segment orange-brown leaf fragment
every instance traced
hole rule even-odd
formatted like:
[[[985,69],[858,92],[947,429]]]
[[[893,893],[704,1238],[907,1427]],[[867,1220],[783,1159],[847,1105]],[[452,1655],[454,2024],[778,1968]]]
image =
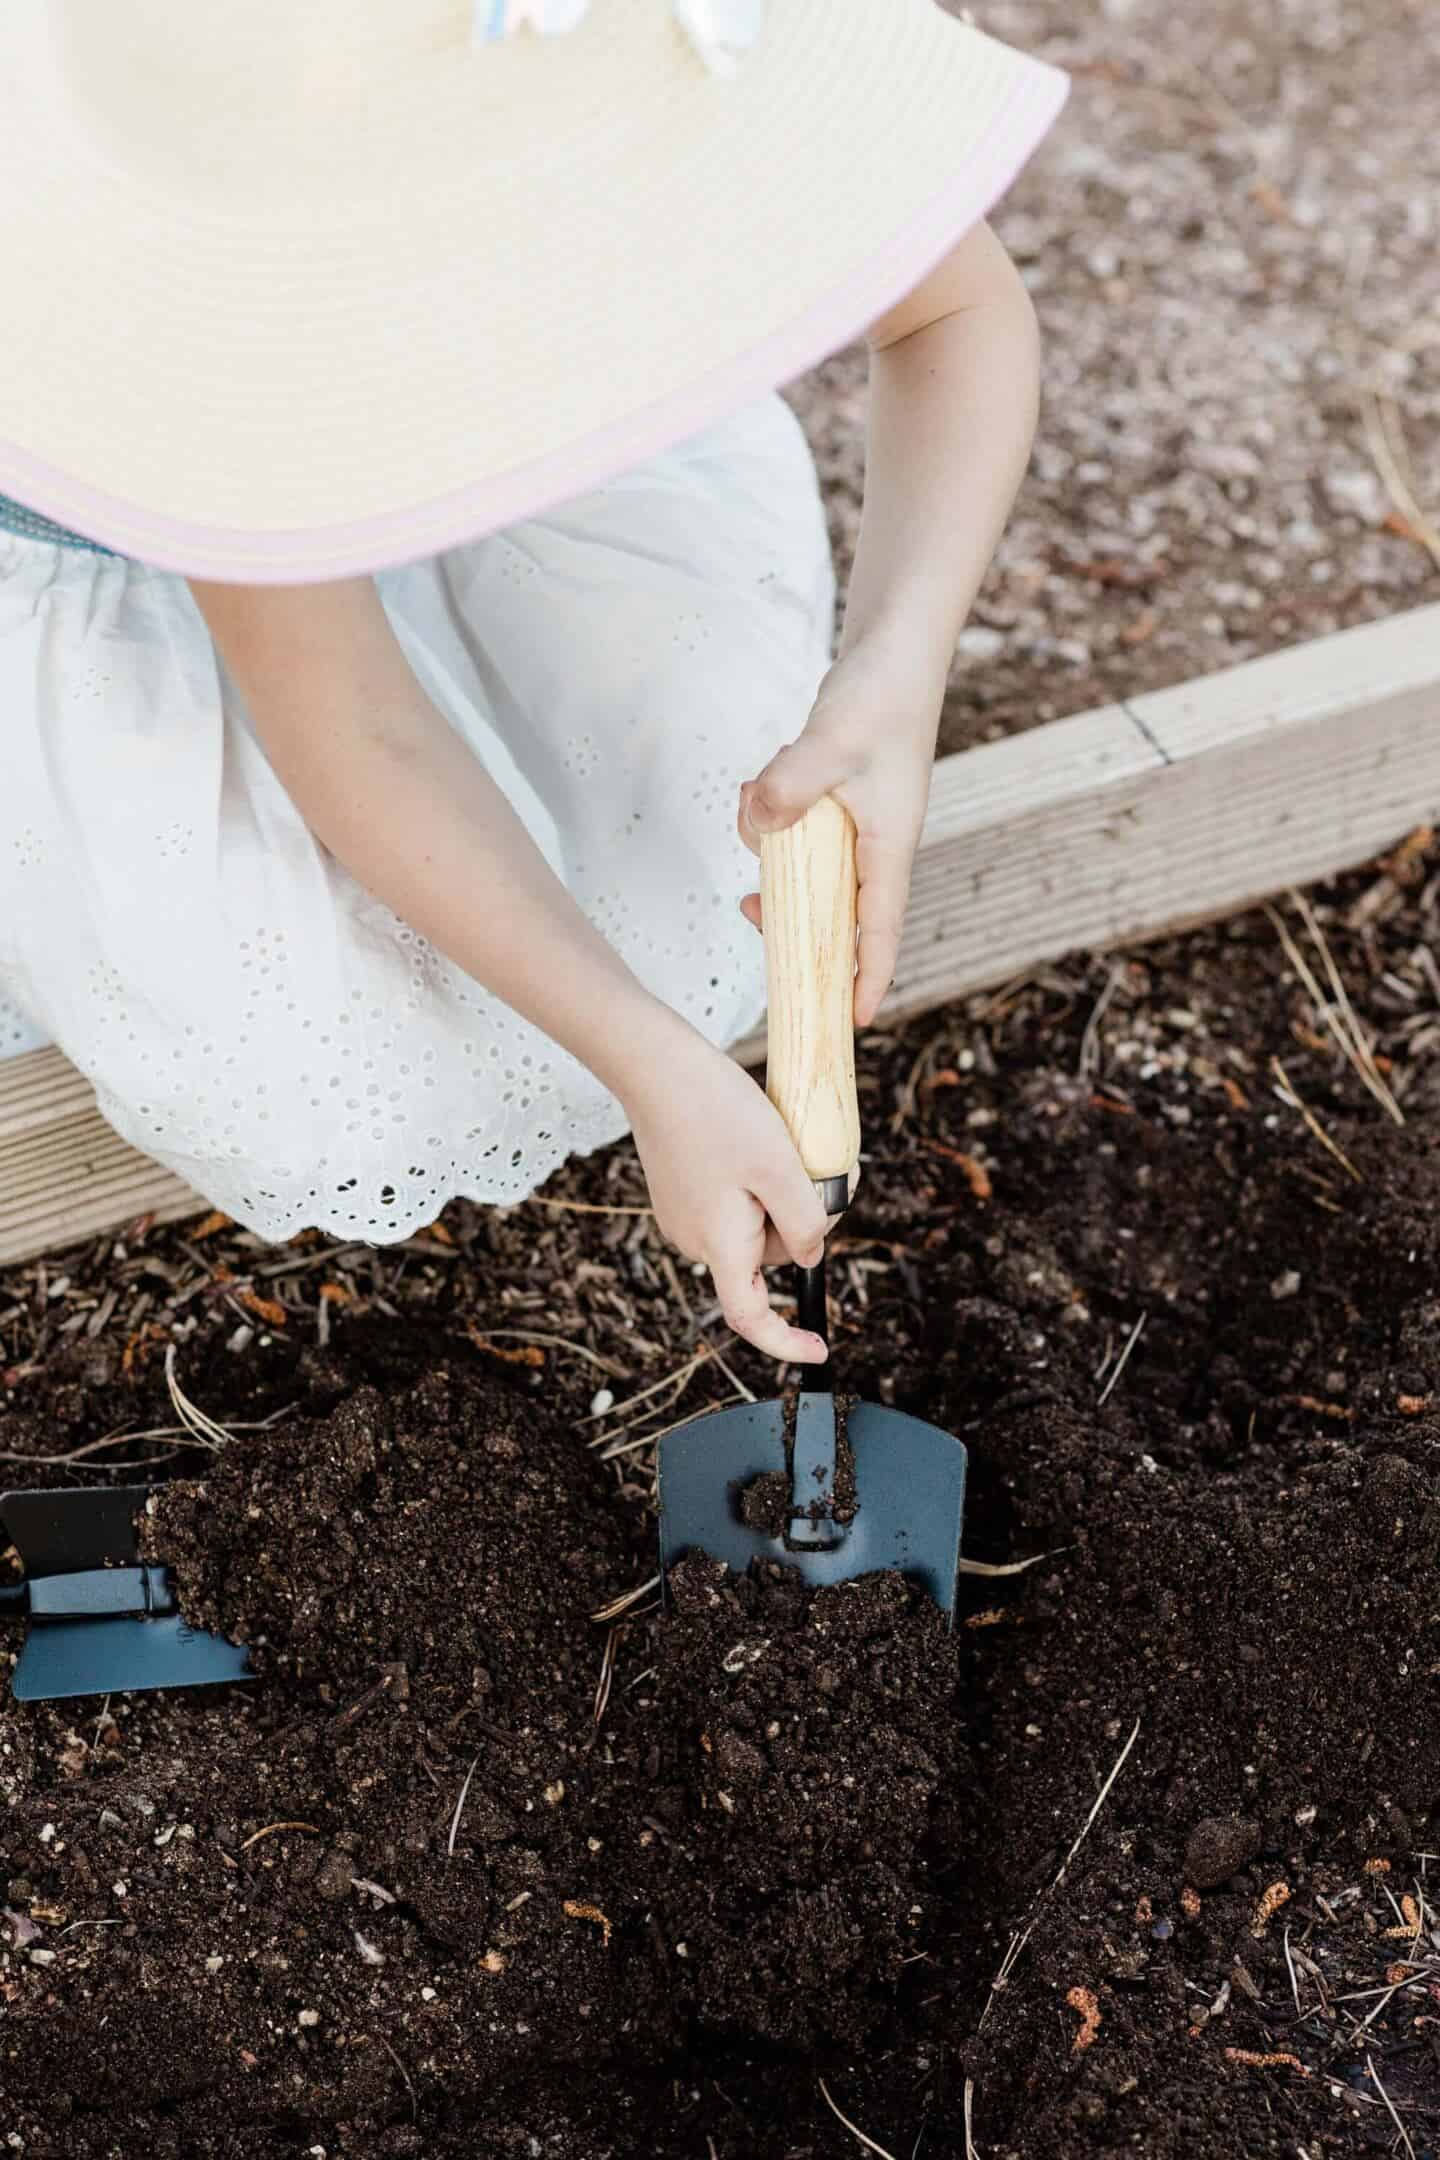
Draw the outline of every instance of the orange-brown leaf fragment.
[[[545,1353],[536,1345],[500,1345],[487,1338],[472,1324],[466,1330],[469,1339],[478,1349],[506,1363],[538,1370],[545,1366]]]
[[[354,1301],[354,1292],[346,1286],[338,1282],[328,1281],[321,1284],[319,1295],[322,1301],[330,1304],[345,1305]]]
[[[220,1210],[214,1210],[205,1216],[202,1221],[189,1231],[189,1235],[192,1241],[202,1240],[233,1226],[232,1218]]]
[[[613,1932],[613,1925],[609,1918],[596,1906],[590,1903],[573,1900],[565,1900],[563,1908],[566,1915],[573,1918],[586,1920],[601,1927],[604,1945],[608,1948]]]
[[[1278,1398],[1281,1402],[1326,1417],[1348,1422],[1354,1420],[1356,1412],[1353,1407],[1331,1402],[1303,1393],[1289,1393]]]
[[[1382,521],[1382,529],[1397,537],[1404,539],[1423,547],[1428,545],[1424,536],[1411,521],[1400,512],[1392,509]]]
[[[1401,1416],[1414,1417],[1422,1415],[1429,1409],[1432,1398],[1428,1395],[1420,1396],[1401,1393],[1397,1398],[1397,1410]]]
[[[144,1370],[157,1346],[166,1339],[167,1331],[161,1323],[148,1321],[125,1342],[122,1353],[122,1374],[127,1377]]]
[[[1181,1890],[1180,1901],[1182,1909],[1188,1919],[1196,1919],[1201,1915],[1202,1905],[1199,1893],[1192,1887],[1187,1885]]]
[[[1252,198],[1263,211],[1278,222],[1293,224],[1295,220],[1289,203],[1271,180],[1264,176],[1255,178],[1251,188]]]
[[[1391,1871],[1391,1862],[1385,1858],[1378,1857],[1365,1860],[1363,1871],[1367,1876],[1379,1876],[1387,1874]]]
[[[1144,609],[1119,632],[1121,644],[1133,648],[1147,643],[1155,633],[1159,623],[1158,615],[1154,609]]]
[[[1434,843],[1436,830],[1428,824],[1415,828],[1389,856],[1380,859],[1380,867],[1392,880],[1402,885],[1413,885],[1422,881],[1425,871],[1425,859]]]
[[[1066,2004],[1080,2014],[1081,2024],[1072,2045],[1072,2054],[1078,2054],[1087,2050],[1097,2038],[1102,2020],[1096,1996],[1092,1990],[1083,1986],[1075,1986],[1066,1995]]]
[[[932,1152],[955,1164],[963,1173],[975,1198],[987,1202],[993,1195],[993,1185],[987,1170],[973,1155],[934,1140],[927,1140],[924,1144]]]
[[[1290,1887],[1283,1881],[1277,1881],[1266,1889],[1257,1903],[1251,1925],[1252,1937],[1261,1937],[1273,1916],[1291,1897]]]
[[[1417,1941],[1420,1934],[1422,1922],[1419,1907],[1413,1894],[1406,1893],[1401,1896],[1400,1907],[1405,1925],[1389,1927],[1384,1932],[1386,1939]]]
[[[284,1329],[288,1324],[288,1315],[283,1305],[249,1289],[236,1292],[238,1302],[247,1310],[270,1326]]]
[[[1227,2059],[1256,2068],[1285,2067],[1292,2069],[1300,2076],[1308,2078],[1311,2073],[1296,2055],[1288,2051],[1278,2051],[1266,2053],[1235,2047],[1227,2047],[1224,2051]]]

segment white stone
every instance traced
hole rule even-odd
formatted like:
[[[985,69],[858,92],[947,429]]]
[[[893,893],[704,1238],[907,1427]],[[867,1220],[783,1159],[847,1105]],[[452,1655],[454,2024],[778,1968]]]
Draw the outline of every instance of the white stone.
[[[1322,476],[1322,489],[1330,507],[1339,514],[1353,516],[1368,524],[1377,525],[1383,522],[1388,506],[1384,490],[1378,475],[1369,467],[1353,466],[1330,470]]]

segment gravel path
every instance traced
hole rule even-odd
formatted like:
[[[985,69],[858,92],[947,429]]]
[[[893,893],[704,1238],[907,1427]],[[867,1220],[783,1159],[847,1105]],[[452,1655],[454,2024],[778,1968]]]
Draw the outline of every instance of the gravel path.
[[[1151,0],[997,0],[974,11],[982,27],[1069,68],[1075,81],[1066,114],[995,218],[1037,301],[1046,346],[1046,405],[1031,476],[956,660],[941,747],[956,748],[1440,598],[1440,538],[1422,539],[1424,513],[1440,524],[1440,139],[1432,123],[1440,63],[1440,12],[1424,1],[1265,0],[1185,11]],[[865,358],[851,351],[804,378],[791,392],[821,463],[842,570],[854,543],[862,459]],[[1374,452],[1386,428],[1402,433],[1415,508],[1402,512]]]

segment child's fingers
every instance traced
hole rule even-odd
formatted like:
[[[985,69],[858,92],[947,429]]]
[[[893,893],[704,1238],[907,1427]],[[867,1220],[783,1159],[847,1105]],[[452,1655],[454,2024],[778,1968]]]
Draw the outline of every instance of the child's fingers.
[[[855,1024],[861,1028],[871,1024],[893,979],[908,895],[910,864],[909,851],[889,847],[873,839],[861,840],[857,854],[859,881],[858,906],[859,945],[854,1000]]]
[[[822,1362],[826,1353],[820,1338],[792,1326],[771,1308],[762,1269],[766,1243],[766,1205],[760,1196],[733,1190],[722,1198],[711,1220],[711,1243],[706,1255],[725,1320],[734,1332],[777,1360],[804,1363]],[[824,1212],[797,1159],[794,1173],[804,1194],[808,1195],[823,1235]]]
[[[763,932],[763,923],[761,897],[758,893],[752,893],[743,897],[740,903],[740,910],[748,922],[759,932]]]
[[[777,753],[754,781],[742,785],[738,825],[741,838],[757,852],[761,837],[789,828],[817,801],[850,775],[836,756],[833,746],[807,732]]]
[[[790,1262],[791,1256],[773,1223],[767,1225],[764,1259],[764,1266],[771,1267],[785,1265]],[[863,1173],[858,1162],[850,1171],[848,1177],[848,1198],[852,1203]],[[841,1217],[838,1213],[827,1216],[825,1220],[825,1233],[827,1237],[840,1221]]]
[[[822,1258],[828,1218],[815,1188],[793,1150],[788,1150],[790,1159],[779,1167],[756,1195],[779,1239],[785,1256],[799,1266],[814,1266]]]
[[[792,1363],[820,1363],[826,1361],[826,1347],[819,1337],[794,1327],[772,1308],[762,1272],[747,1256],[718,1256],[711,1263],[712,1275],[724,1318],[734,1332],[777,1361]]]

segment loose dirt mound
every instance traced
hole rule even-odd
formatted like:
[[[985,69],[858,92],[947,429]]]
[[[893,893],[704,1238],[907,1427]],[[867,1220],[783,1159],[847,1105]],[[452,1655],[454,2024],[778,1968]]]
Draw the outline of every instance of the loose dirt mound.
[[[146,1531],[177,1569],[190,1615],[253,1645],[259,1686],[227,1701],[145,1702],[82,1738],[63,1709],[32,1723],[34,1787],[7,1839],[8,1898],[91,1931],[61,1953],[63,1972],[23,1957],[0,2045],[6,2091],[15,2103],[54,2104],[56,2046],[64,2046],[69,2108],[185,2107],[188,2135],[246,2124],[329,2126],[386,2119],[399,2072],[425,2102],[475,2106],[502,2081],[583,2064],[680,2062],[711,2038],[830,2050],[893,2025],[905,1963],[937,1918],[929,1877],[938,1805],[964,1764],[957,1649],[930,1603],[893,1576],[808,1596],[787,1570],[742,1583],[699,1556],[675,1574],[671,1615],[616,1627],[646,1637],[597,1723],[594,1704],[607,1638],[588,1613],[634,1580],[649,1550],[581,1452],[505,1387],[443,1368],[401,1393],[360,1388],[329,1415],[236,1441],[204,1483],[167,1492]]]
[[[729,1388],[714,1359],[691,1368],[704,1316],[633,1215],[454,1211],[444,1239],[336,1268],[330,1314],[305,1247],[267,1340],[238,1339],[232,1298],[256,1255],[161,1234],[11,1279],[35,1347],[12,1370],[4,1440],[31,1483],[55,1476],[28,1459],[170,1420],[141,1318],[130,1363],[83,1331],[117,1279],[180,1335],[180,1377],[216,1415],[291,1414],[204,1463],[206,1493],[172,1490],[156,1520],[192,1611],[252,1640],[260,1681],[232,1695],[0,1709],[0,2091],[24,2153],[87,2160],[422,2154],[429,2160],[839,2160],[859,2149],[829,2099],[896,2159],[964,2160],[966,2095],[983,2160],[1360,2155],[1394,2142],[1394,2106],[1421,2160],[1440,2126],[1435,1868],[1440,1792],[1440,1059],[1429,967],[1439,882],[1420,842],[1322,910],[1343,973],[1405,1106],[1403,1129],[1382,1116],[1292,983],[1264,917],[936,1017],[861,1059],[870,1164],[835,1254],[837,1372],[848,1387],[961,1432],[972,1452],[968,1554],[1024,1573],[968,1577],[956,1635],[892,1579],[808,1599],[784,1576],[739,1584],[693,1561],[661,1616],[650,1593],[599,1625],[589,1614],[654,1575],[653,1532],[633,1454],[602,1471],[587,1437],[635,1446],[627,1395],[678,1369],[699,1376],[680,1411]],[[638,1198],[615,1156],[565,1187],[594,1208]],[[531,1332],[562,1347],[532,1372],[506,1359],[517,1301]],[[628,1368],[607,1410],[582,1347]],[[726,1363],[759,1392],[774,1375],[726,1345]]]

